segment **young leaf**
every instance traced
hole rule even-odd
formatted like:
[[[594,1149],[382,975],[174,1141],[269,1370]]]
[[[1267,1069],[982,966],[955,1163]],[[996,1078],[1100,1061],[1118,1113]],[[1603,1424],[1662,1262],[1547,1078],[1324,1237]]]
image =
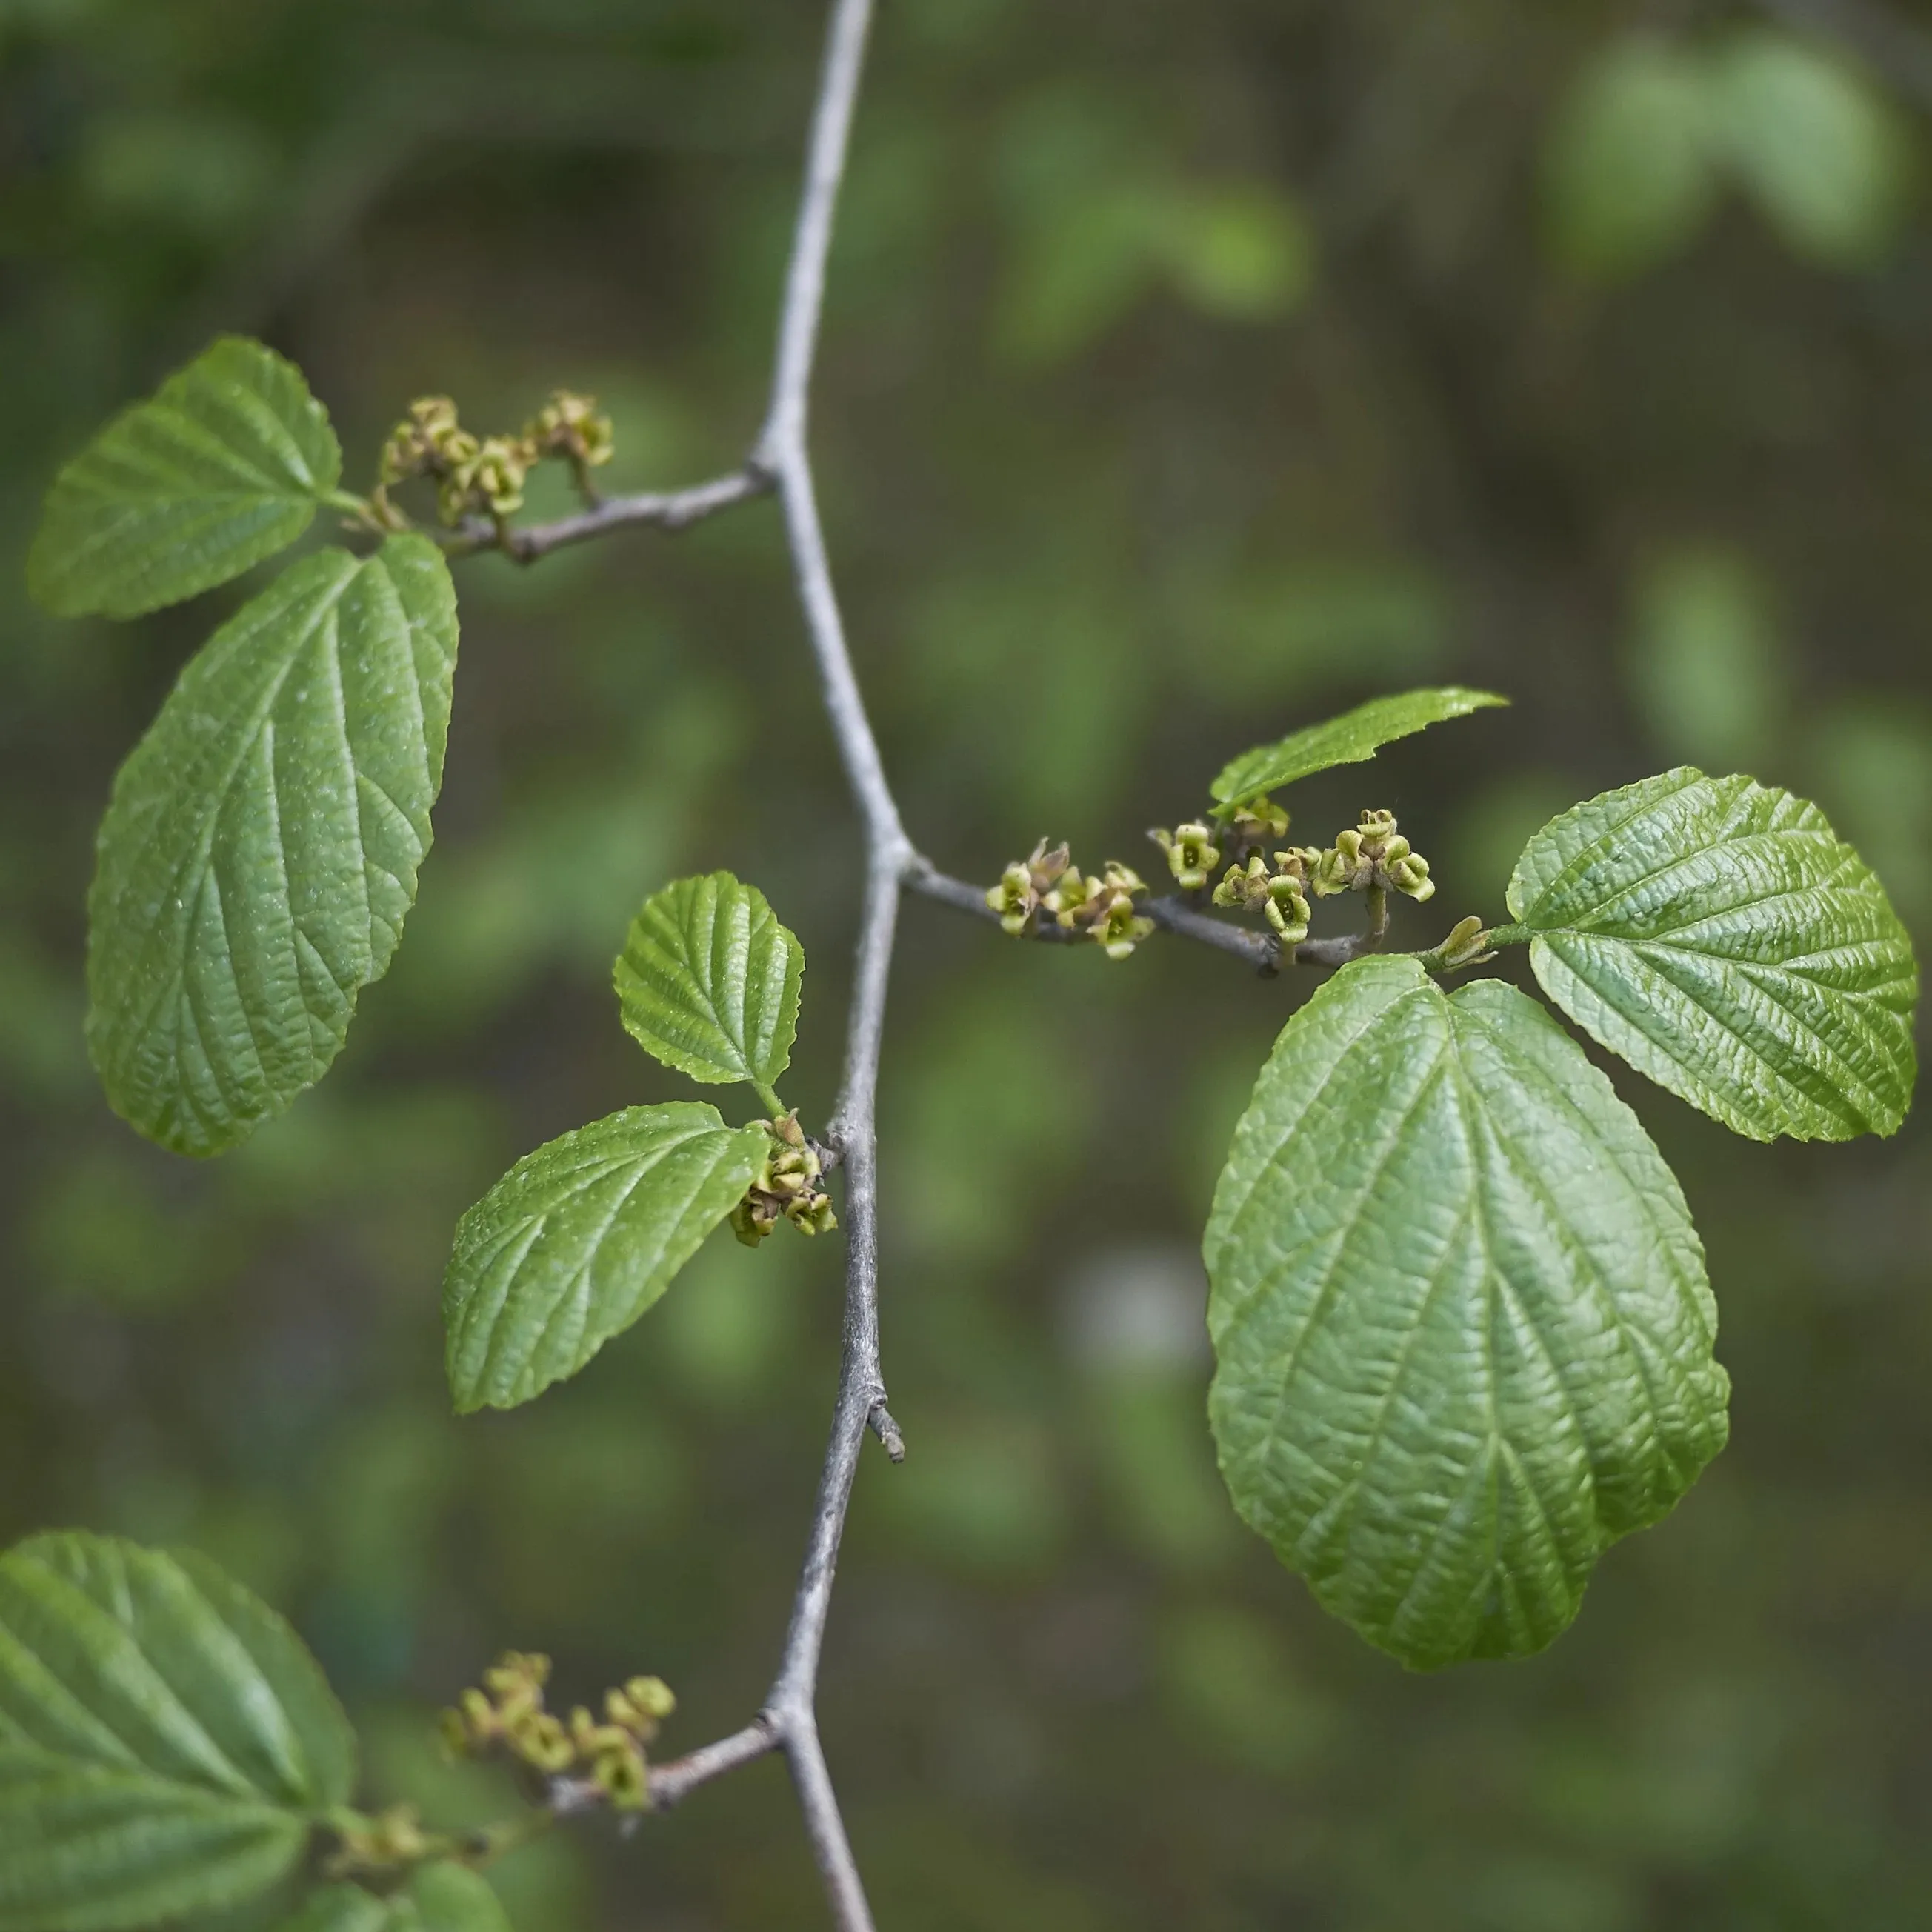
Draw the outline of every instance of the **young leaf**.
[[[221,628],[188,667],[148,732],[121,770],[101,830],[90,907],[88,1046],[112,1105],[140,1130],[166,1147],[200,1156],[234,1146],[323,1075],[344,1042],[359,989],[387,970],[431,838],[430,811],[441,783],[457,638],[454,592],[440,552],[425,538],[396,536],[365,561],[334,548],[299,560]]]
[[[384,1899],[346,1882],[322,1886],[311,1893],[296,1913],[280,1922],[277,1932],[511,1932],[510,1922],[493,1888],[481,1874],[454,1862],[439,1862],[418,1868],[406,1888]]]
[[[1500,696],[1457,686],[1422,690],[1372,700],[1339,717],[1292,734],[1276,742],[1255,748],[1230,761],[1213,782],[1212,796],[1224,806],[1235,803],[1336,765],[1369,760],[1382,745],[1420,731],[1431,724],[1509,701]]]
[[[519,1405],[581,1368],[608,1340],[625,1330],[658,1299],[677,1270],[743,1196],[772,1143],[760,1126],[730,1129],[710,1105],[684,1102],[629,1108],[553,1141],[523,1158],[459,1222],[443,1287],[448,1376],[458,1412]]]
[[[1918,974],[1910,940],[1876,877],[1812,804],[1739,776],[1714,779],[1688,766],[1597,797],[1557,818],[1534,836],[1520,859],[1507,896],[1510,911],[1532,940],[1532,968],[1550,998],[1594,1038],[1659,1084],[1749,1138],[1845,1138],[1896,1130],[1909,1106],[1916,1072],[1912,1023]]]
[[[155,396],[124,412],[62,470],[52,487],[28,564],[31,594],[56,615],[130,616],[182,600],[230,579],[300,537],[340,478],[340,452],[325,412],[294,366],[253,340],[226,336],[164,382]]]
[[[394,1922],[388,1904],[354,1883],[339,1882],[320,1887],[310,1893],[294,1913],[279,1922],[275,1932],[394,1932]]]
[[[487,1880],[476,1871],[453,1862],[438,1862],[419,1868],[412,1877],[407,1894],[416,1915],[412,1922],[428,1932],[512,1932],[511,1924],[498,1897]]]
[[[666,1064],[706,1083],[747,1082],[770,1090],[788,1066],[799,1012],[804,954],[796,938],[777,918],[762,892],[723,872],[674,882],[647,900],[634,921],[614,975],[623,1024],[646,1051]]]
[[[0,1557],[0,1932],[105,1932],[220,1910],[266,1890],[294,1867],[320,1814],[348,1802],[354,1779],[354,1738],[313,1658],[283,1620],[202,1558],[153,1552],[117,1539],[60,1532],[35,1536]]]
[[[1480,980],[1445,996],[1412,958],[1364,960],[1338,974],[1287,1024],[1259,1078],[1219,1184],[1204,1248],[1212,1285],[1208,1322],[1218,1360],[1210,1408],[1224,1476],[1238,1510],[1330,1610],[1412,1668],[1534,1652],[1574,1617],[1592,1566],[1607,1544],[1666,1514],[1725,1440],[1727,1378],[1712,1355],[1716,1320],[1698,1240],[1673,1175],[1606,1078],[1540,1006],[1499,981]]]

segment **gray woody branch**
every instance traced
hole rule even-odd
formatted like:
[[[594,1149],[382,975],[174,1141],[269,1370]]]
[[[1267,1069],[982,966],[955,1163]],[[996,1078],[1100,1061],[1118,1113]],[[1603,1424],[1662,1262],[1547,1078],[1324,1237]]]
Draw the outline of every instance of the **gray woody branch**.
[[[775,493],[782,508],[798,591],[825,708],[865,832],[867,866],[842,1084],[827,1132],[828,1149],[845,1171],[846,1285],[842,1353],[832,1426],[779,1666],[760,1712],[742,1730],[650,1771],[653,1807],[668,1809],[698,1786],[776,1750],[786,1757],[838,1932],[872,1932],[873,1922],[821,1748],[814,1712],[816,1684],[836,1562],[862,1445],[869,1429],[898,1461],[904,1448],[886,1406],[878,1336],[875,1097],[886,994],[901,892],[908,889],[992,919],[981,890],[939,873],[916,852],[904,830],[853,670],[819,518],[807,439],[808,393],[819,332],[826,262],[872,14],[873,0],[834,0],[778,330],[768,412],[753,453],[738,470],[687,490],[614,497],[554,522],[501,532],[480,520],[464,526],[461,549],[503,548],[520,562],[633,524],[676,530],[741,502]],[[1234,954],[1268,974],[1285,962],[1273,939],[1215,920],[1178,898],[1156,899],[1147,910],[1162,928]],[[1378,922],[1369,934],[1297,946],[1293,963],[1337,965],[1380,943]]]

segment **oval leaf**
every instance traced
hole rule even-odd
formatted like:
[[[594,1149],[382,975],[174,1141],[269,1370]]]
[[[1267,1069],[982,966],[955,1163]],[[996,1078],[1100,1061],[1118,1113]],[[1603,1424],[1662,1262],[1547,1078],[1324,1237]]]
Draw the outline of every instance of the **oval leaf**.
[[[340,452],[326,413],[295,367],[257,342],[229,336],[167,380],[153,398],[124,412],[61,472],[51,488],[28,562],[29,588],[36,599],[57,614],[130,616],[184,598],[233,578],[298,538],[340,478]]]
[[[353,1736],[317,1666],[286,1622],[202,1558],[153,1552],[119,1540],[63,1532],[34,1537],[0,1557],[0,1927],[6,1932],[106,1932],[232,1906],[277,1882],[302,1856],[318,1816],[348,1802],[355,1775]]]
[[[1740,776],[1714,779],[1688,766],[1599,796],[1556,818],[1534,836],[1520,859],[1508,891],[1508,908],[1532,939],[1532,967],[1549,996],[1595,1039],[1657,1082],[1742,1135],[1838,1139],[1896,1130],[1908,1108],[1916,1072],[1912,1022],[1918,975],[1910,941],[1877,879],[1811,803]]]
[[[279,1922],[276,1932],[394,1932],[394,1923],[388,1904],[355,1884],[340,1882],[321,1887],[310,1893],[294,1913]]]
[[[1205,1243],[1216,1368],[1210,1408],[1224,1475],[1239,1511],[1331,1611],[1413,1668],[1536,1652],[1574,1617],[1591,1568],[1609,1543],[1664,1516],[1725,1441],[1727,1378],[1712,1355],[1716,1320],[1699,1244],[1674,1176],[1606,1078],[1540,1006],[1499,981],[1478,981],[1445,997],[1413,959],[1381,959],[1346,968],[1289,1021],[1261,1076],[1220,1180]]]
[[[673,1276],[746,1192],[772,1143],[761,1126],[731,1130],[709,1105],[684,1102],[628,1109],[546,1144],[520,1160],[459,1222],[443,1287],[448,1375],[458,1412],[518,1405],[583,1366],[607,1340],[629,1326],[660,1298]]]
[[[486,1879],[473,1870],[452,1862],[440,1862],[419,1868],[411,1880],[408,1896],[416,1910],[414,1922],[429,1932],[512,1932],[511,1923],[497,1895]]]
[[[148,732],[122,769],[102,829],[90,906],[88,1045],[111,1102],[135,1127],[166,1147],[200,1156],[234,1146],[323,1075],[344,1043],[358,991],[388,968],[431,836],[430,811],[441,783],[457,638],[454,592],[440,552],[423,537],[399,536],[366,561],[334,548],[300,560],[222,627],[188,666]]]
[[[787,1067],[796,1029],[803,963],[802,948],[758,890],[723,872],[675,882],[650,898],[634,921],[614,975],[623,1024],[647,1052],[666,1064],[706,1083],[745,1082],[770,1089]]]
[[[1508,704],[1507,698],[1456,686],[1423,690],[1373,700],[1342,716],[1290,734],[1276,742],[1256,748],[1229,762],[1214,781],[1212,796],[1224,805],[1232,805],[1336,765],[1370,760],[1380,746],[1482,708]]]

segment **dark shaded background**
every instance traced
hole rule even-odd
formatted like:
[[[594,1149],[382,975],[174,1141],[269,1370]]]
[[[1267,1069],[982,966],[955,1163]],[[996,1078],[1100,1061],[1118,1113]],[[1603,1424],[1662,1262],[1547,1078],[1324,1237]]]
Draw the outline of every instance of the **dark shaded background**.
[[[788,1599],[835,1367],[838,1251],[785,1232],[748,1256],[721,1237],[661,1307],[578,1379],[526,1412],[458,1424],[441,1383],[437,1283],[454,1217],[517,1154],[631,1100],[670,1096],[618,1028],[608,962],[646,890],[683,872],[728,865],[760,883],[801,934],[811,965],[800,1075],[808,1114],[835,1078],[857,837],[824,733],[778,537],[760,505],[672,541],[644,532],[561,555],[530,574],[482,558],[463,567],[464,660],[437,845],[392,975],[332,1077],[245,1150],[197,1167],[154,1152],[108,1115],[80,1046],[82,903],[110,776],[181,662],[245,586],[133,626],[56,625],[19,589],[20,556],[48,476],[104,416],[226,327],[261,334],[296,358],[333,412],[364,488],[401,405],[425,389],[454,392],[469,418],[509,426],[555,382],[596,388],[614,411],[619,486],[674,484],[728,466],[754,428],[820,20],[802,0],[10,0],[0,8],[0,1532],[82,1522],[217,1556],[298,1619],[370,1738],[370,1797],[488,1810],[500,1794],[436,1764],[428,1718],[496,1648],[556,1652],[566,1695],[641,1669],[662,1672],[685,1700],[667,1744],[692,1744],[742,1721],[765,1685]],[[1700,1],[1554,7],[1547,0],[885,0],[833,268],[818,419],[821,481],[862,672],[912,832],[943,865],[989,879],[1042,830],[1096,860],[1185,814],[1222,758],[1360,698],[1415,681],[1462,680],[1516,702],[1310,784],[1298,833],[1321,838],[1364,805],[1392,806],[1443,891],[1402,941],[1498,915],[1520,839],[1549,812],[1686,758],[1818,796],[1876,862],[1910,921],[1932,917],[1932,230],[1920,191],[1923,124],[1880,76]],[[1121,965],[1000,938],[914,902],[895,983],[884,1102],[887,1369],[910,1460],[862,1469],[827,1659],[826,1742],[883,1925],[908,1931],[1867,1932],[1932,1924],[1928,1724],[1932,1723],[1932,1159],[1922,1132],[1846,1148],[1760,1148],[1623,1079],[1678,1168],[1709,1247],[1736,1388],[1732,1448],[1669,1522],[1604,1564],[1576,1628],[1535,1661],[1406,1676],[1316,1612],[1235,1522],[1210,1458],[1194,1240],[1246,1083],[1299,989],[1173,943]],[[819,1922],[782,1772],[766,1763],[698,1796],[632,1840],[561,1837],[502,1868],[519,1932],[757,1928]]]

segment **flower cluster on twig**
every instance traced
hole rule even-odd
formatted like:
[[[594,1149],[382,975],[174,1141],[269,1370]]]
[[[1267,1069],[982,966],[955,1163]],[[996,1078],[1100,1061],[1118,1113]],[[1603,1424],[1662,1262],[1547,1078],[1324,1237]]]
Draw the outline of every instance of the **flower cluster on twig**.
[[[819,1154],[801,1129],[794,1112],[760,1124],[772,1143],[756,1177],[730,1217],[730,1225],[740,1242],[754,1247],[771,1233],[781,1216],[788,1220],[800,1233],[810,1236],[834,1229],[838,1225],[830,1197],[820,1185],[823,1166]]]
[[[578,1706],[564,1719],[546,1708],[544,1692],[551,1664],[545,1655],[509,1652],[483,1674],[482,1685],[464,1691],[456,1706],[443,1712],[440,1729],[446,1744],[453,1754],[476,1756],[502,1751],[550,1786],[551,1781],[572,1776],[586,1781],[617,1812],[648,1810],[651,1802],[646,1747],[656,1738],[661,1722],[675,1710],[676,1698],[661,1679],[640,1676],[605,1694],[602,1720]]]
[[[1124,959],[1154,928],[1154,922],[1136,910],[1135,899],[1148,889],[1132,869],[1109,860],[1100,874],[1084,874],[1064,843],[1049,850],[1043,837],[1026,860],[1013,862],[1004,869],[1000,884],[986,892],[986,904],[998,914],[1003,929],[1016,938],[1034,931],[1042,914],[1068,935],[1091,938],[1112,959]]]

